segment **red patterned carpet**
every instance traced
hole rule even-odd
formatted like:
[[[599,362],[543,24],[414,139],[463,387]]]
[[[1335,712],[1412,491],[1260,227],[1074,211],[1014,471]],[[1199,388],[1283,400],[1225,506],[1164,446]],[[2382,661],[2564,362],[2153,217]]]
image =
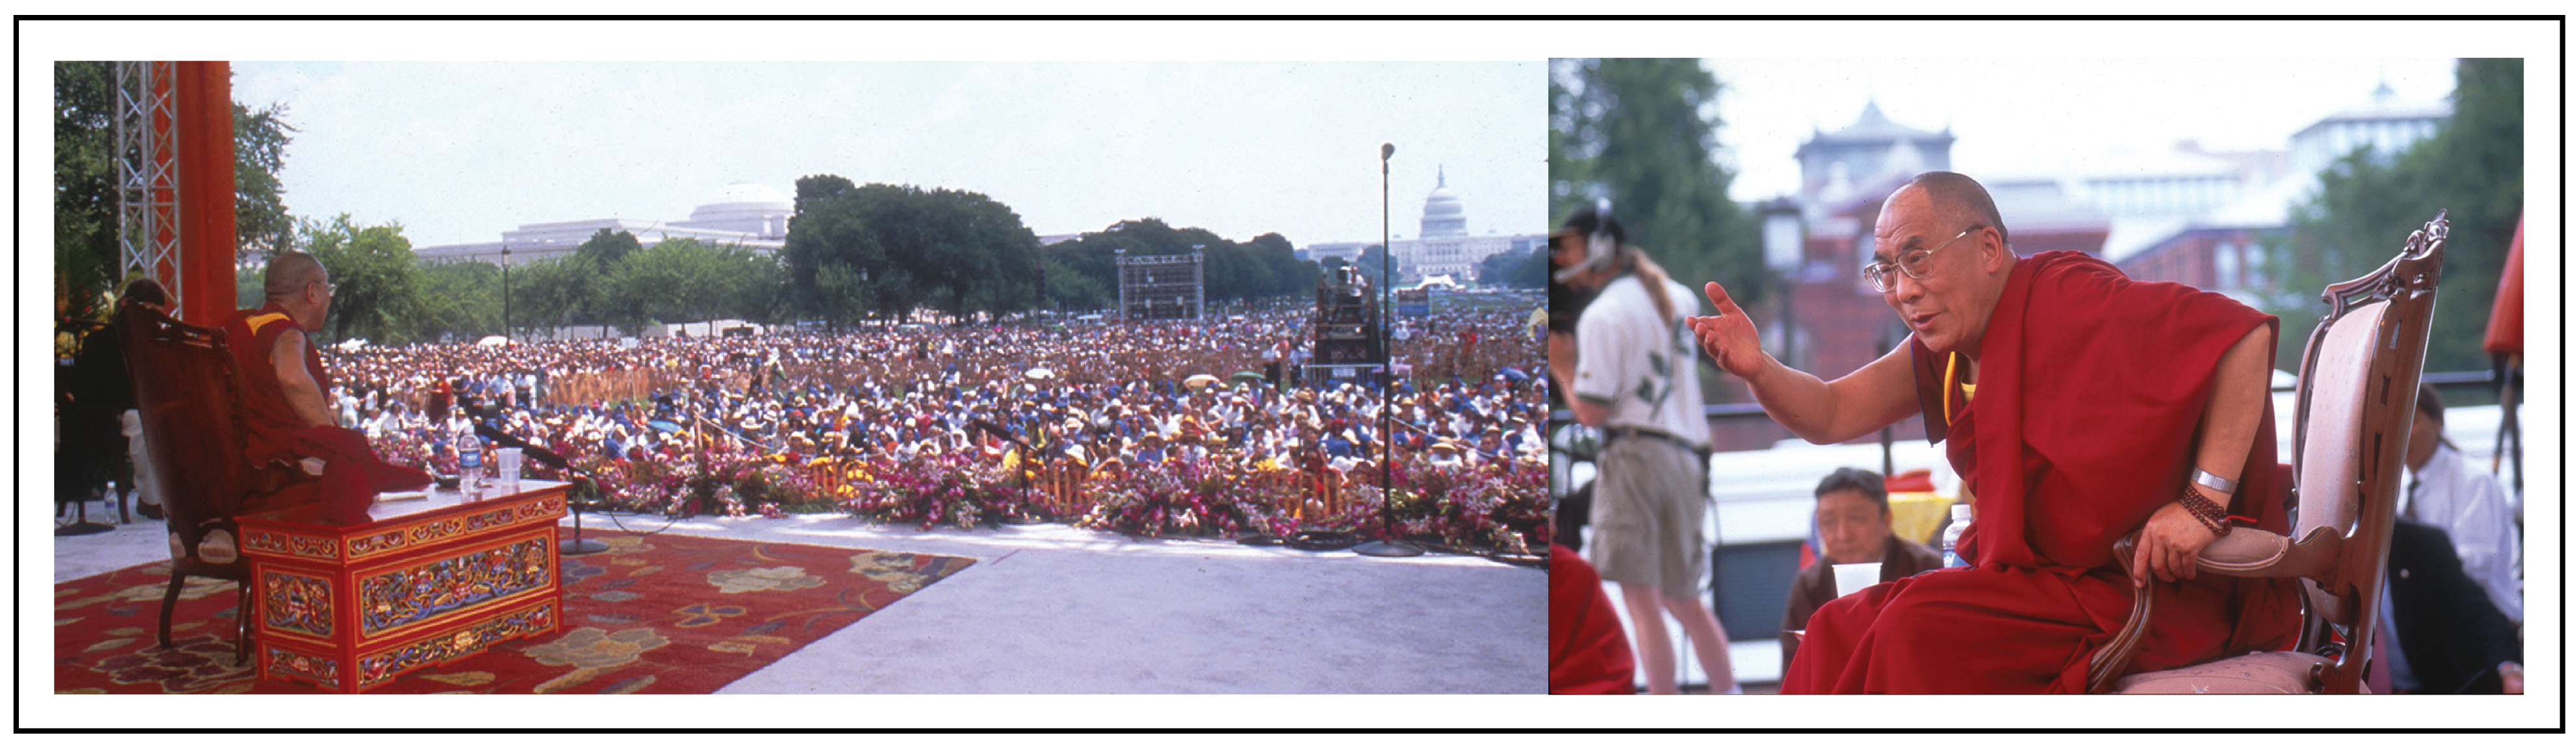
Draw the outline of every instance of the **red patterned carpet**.
[[[973,559],[858,549],[720,540],[671,534],[601,537],[611,547],[606,553],[564,558],[565,612],[562,633],[502,643],[476,656],[401,677],[372,693],[709,693],[968,566]],[[234,589],[230,583],[193,579],[184,587],[172,632],[174,650],[157,647],[154,630],[169,574],[164,561],[55,584],[55,691],[59,693],[320,693],[305,684],[254,681],[250,664],[234,665]]]

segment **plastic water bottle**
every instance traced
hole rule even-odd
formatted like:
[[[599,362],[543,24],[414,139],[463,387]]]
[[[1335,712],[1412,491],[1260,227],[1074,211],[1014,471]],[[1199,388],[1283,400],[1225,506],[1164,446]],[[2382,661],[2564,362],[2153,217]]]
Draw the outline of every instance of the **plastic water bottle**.
[[[1943,567],[1965,567],[1968,563],[1958,554],[1958,544],[1964,532],[1972,521],[1971,506],[1966,503],[1955,503],[1950,507],[1951,519],[1943,534],[1941,542]]]
[[[460,490],[470,498],[476,495],[482,475],[483,457],[483,447],[479,437],[464,438],[460,448],[460,459],[459,463],[461,475]]]

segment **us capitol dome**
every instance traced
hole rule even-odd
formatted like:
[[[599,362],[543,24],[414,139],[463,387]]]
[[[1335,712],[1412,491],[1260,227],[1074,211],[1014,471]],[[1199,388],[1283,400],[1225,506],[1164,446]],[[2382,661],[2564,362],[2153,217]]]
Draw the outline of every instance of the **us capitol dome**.
[[[1418,236],[1423,239],[1458,238],[1467,236],[1464,211],[1458,197],[1445,184],[1445,167],[1439,174],[1437,186],[1426,198]]]
[[[1390,240],[1398,281],[1407,285],[1444,276],[1452,282],[1493,282],[1488,278],[1477,277],[1486,258],[1504,252],[1532,252],[1544,244],[1545,233],[1500,234],[1490,229],[1483,235],[1474,235],[1468,230],[1464,206],[1458,194],[1446,185],[1445,166],[1439,171],[1435,188],[1424,198],[1419,232],[1415,237],[1395,236]],[[1354,261],[1379,240],[1373,236],[1360,241],[1313,242],[1297,250],[1300,258],[1316,261],[1332,258]]]

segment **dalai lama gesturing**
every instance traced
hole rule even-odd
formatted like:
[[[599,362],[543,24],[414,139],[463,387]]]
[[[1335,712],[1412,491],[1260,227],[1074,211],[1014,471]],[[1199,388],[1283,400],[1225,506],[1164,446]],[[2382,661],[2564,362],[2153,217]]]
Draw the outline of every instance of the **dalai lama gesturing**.
[[[1960,173],[1920,174],[1890,196],[1875,225],[1875,259],[1862,273],[1912,332],[1904,346],[1831,383],[1787,367],[1763,352],[1752,322],[1715,282],[1704,287],[1718,314],[1690,320],[1702,347],[1725,371],[1746,380],[1769,416],[1812,443],[1844,442],[1919,413],[1974,498],[1975,518],[1958,550],[1969,566],[1923,573],[1836,599],[1814,613],[1783,693],[2032,693],[2085,691],[2090,653],[2113,637],[2130,613],[2132,587],[2148,576],[2182,582],[2156,585],[2157,632],[2140,643],[2131,665],[2135,671],[2163,670],[2251,651],[2284,649],[2297,634],[2295,581],[2196,576],[2192,561],[2235,520],[2278,532],[2288,527],[2272,486],[2276,456],[2268,387],[2278,320],[2220,295],[2173,283],[2133,281],[2104,260],[2068,250],[2016,256],[2001,218],[1984,188]],[[2110,549],[2116,538],[2144,529],[2136,558],[2122,567]]]

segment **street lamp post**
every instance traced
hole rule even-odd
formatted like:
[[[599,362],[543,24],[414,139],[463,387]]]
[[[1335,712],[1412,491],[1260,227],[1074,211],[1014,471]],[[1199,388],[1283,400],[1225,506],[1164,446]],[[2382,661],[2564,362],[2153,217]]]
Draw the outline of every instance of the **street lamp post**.
[[[1382,529],[1388,538],[1356,546],[1353,551],[1363,555],[1383,557],[1409,557],[1422,555],[1425,551],[1393,535],[1391,473],[1395,466],[1392,432],[1388,428],[1392,407],[1393,350],[1388,332],[1387,316],[1389,284],[1392,280],[1390,231],[1389,166],[1395,148],[1390,142],[1381,145],[1381,192],[1382,214],[1380,298],[1375,314],[1380,333],[1378,340],[1381,362],[1378,444],[1380,452],[1381,502]]]
[[[511,337],[511,327],[509,322],[510,298],[510,285],[509,280],[510,258],[511,250],[505,245],[501,251],[501,266],[503,274],[504,307],[502,316],[504,337]]]
[[[1764,248],[1767,266],[1781,278],[1781,320],[1782,362],[1793,367],[1799,366],[1796,356],[1798,326],[1793,304],[1796,286],[1802,281],[1804,273],[1803,241],[1800,208],[1786,196],[1764,204],[1762,209]]]

